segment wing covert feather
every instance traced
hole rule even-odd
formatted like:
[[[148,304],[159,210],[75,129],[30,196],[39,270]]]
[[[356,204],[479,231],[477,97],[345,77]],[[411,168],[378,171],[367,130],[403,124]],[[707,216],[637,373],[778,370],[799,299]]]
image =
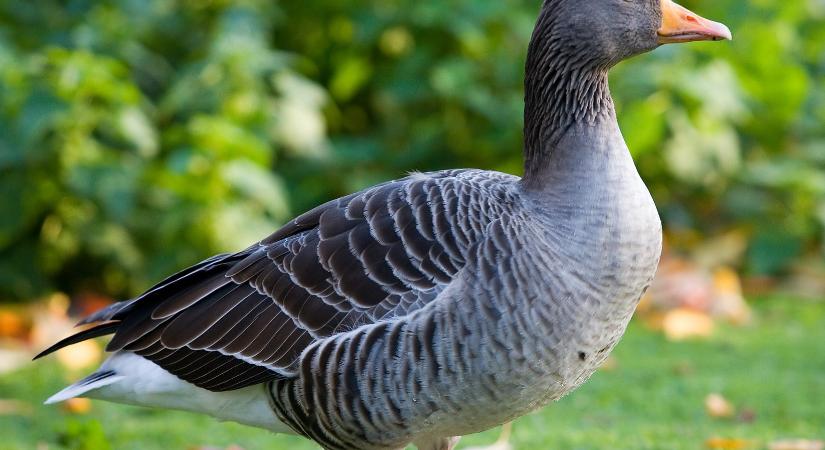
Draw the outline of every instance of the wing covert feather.
[[[168,278],[136,299],[113,306],[90,317],[89,321],[113,322],[104,329],[115,333],[106,350],[131,351],[143,356],[186,381],[214,391],[235,389],[271,379],[295,376],[301,353],[312,343],[367,324],[402,318],[434,300],[466,263],[467,250],[507,203],[507,186],[515,177],[483,171],[447,171],[428,174],[417,174],[332,201],[302,214],[268,237],[241,252],[216,256]]]

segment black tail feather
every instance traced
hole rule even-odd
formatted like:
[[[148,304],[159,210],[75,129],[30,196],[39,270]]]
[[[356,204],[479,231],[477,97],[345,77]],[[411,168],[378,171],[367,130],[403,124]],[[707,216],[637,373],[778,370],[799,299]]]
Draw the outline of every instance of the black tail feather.
[[[91,323],[116,320],[115,315],[125,310],[135,302],[133,298],[132,300],[123,301],[112,304],[91,314],[76,324],[76,326],[86,325]]]
[[[90,339],[114,333],[120,325],[119,321],[114,322],[109,322],[101,324],[89,329],[80,332],[70,336],[58,342],[40,353],[33,358],[33,361],[68,346]]]

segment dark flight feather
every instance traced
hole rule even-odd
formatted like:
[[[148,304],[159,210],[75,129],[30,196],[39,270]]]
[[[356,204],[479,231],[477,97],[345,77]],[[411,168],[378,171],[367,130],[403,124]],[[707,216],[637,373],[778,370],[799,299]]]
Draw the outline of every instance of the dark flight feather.
[[[411,313],[434,299],[464,264],[462,250],[475,230],[483,230],[495,213],[494,209],[487,218],[480,212],[469,217],[456,214],[464,202],[483,201],[483,196],[456,195],[467,191],[461,185],[482,172],[451,171],[432,174],[419,174],[326,203],[300,216],[265,239],[241,252],[216,256],[165,279],[136,299],[118,303],[92,315],[83,322],[107,322],[72,336],[45,350],[39,357],[82,340],[115,333],[106,350],[135,352],[184,380],[210,390],[230,390],[296,374],[300,354],[315,341],[364,325]]]

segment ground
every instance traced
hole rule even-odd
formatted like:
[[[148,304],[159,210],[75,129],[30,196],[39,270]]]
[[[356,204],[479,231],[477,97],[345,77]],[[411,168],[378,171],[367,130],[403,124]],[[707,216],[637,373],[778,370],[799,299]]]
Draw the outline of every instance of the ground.
[[[614,366],[597,372],[582,388],[555,404],[515,422],[511,442],[515,449],[669,449],[730,448],[766,448],[770,442],[784,438],[825,439],[825,303],[772,298],[755,301],[755,323],[744,327],[720,327],[711,339],[673,343],[635,321],[614,353]],[[39,403],[67,383],[65,374],[52,359],[31,364],[21,371],[0,376],[0,398],[21,400],[29,406],[21,412],[0,411],[0,449],[54,449],[65,448],[89,450],[122,449],[190,450],[203,447],[220,448],[236,445],[248,450],[265,449],[317,449],[312,443],[293,437],[272,435],[267,432],[185,413],[156,411],[95,401],[87,414],[72,414],[57,406],[44,406]],[[738,409],[731,419],[713,418],[706,412],[704,402],[709,393],[720,393]],[[463,439],[461,448],[495,442],[497,429]]]

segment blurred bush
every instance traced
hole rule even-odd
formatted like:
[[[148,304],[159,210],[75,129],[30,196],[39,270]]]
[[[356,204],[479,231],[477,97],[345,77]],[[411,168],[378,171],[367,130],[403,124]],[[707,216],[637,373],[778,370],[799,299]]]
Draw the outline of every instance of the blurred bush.
[[[378,0],[231,1],[227,0],[37,0],[0,4],[0,297],[25,298],[53,289],[131,295],[171,271],[214,253],[241,248],[267,234],[290,216],[325,200],[415,170],[465,166],[521,173],[522,63],[540,0],[424,0],[401,2]],[[621,124],[639,167],[657,201],[674,245],[689,248],[701,239],[734,234],[747,243],[747,251],[738,262],[746,272],[762,275],[783,275],[801,261],[822,260],[825,211],[825,3],[821,0],[792,2],[683,1],[707,17],[721,18],[734,29],[735,42],[669,46],[620,66],[611,77]]]
[[[271,37],[278,10],[267,1],[234,6],[227,2],[135,1],[45,1],[0,3],[0,164],[0,250],[0,288],[5,296],[27,297],[55,287],[69,290],[90,289],[122,295],[136,291],[173,270],[217,251],[247,246],[289,218],[288,199],[281,178],[271,170],[285,149],[308,150],[323,145],[322,91],[291,69],[288,55],[272,49]],[[284,122],[300,121],[303,129]]]

